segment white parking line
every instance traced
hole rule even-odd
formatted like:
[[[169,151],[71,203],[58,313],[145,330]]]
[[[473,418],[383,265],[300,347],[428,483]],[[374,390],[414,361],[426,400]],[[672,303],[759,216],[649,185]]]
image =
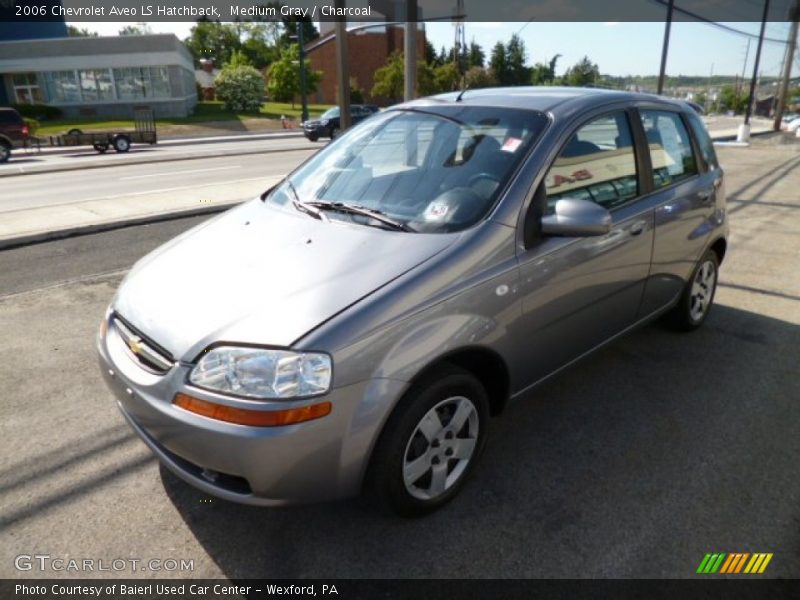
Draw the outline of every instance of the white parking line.
[[[242,165],[234,165],[232,166],[220,167],[205,169],[201,169],[178,171],[172,171],[141,175],[121,177],[118,180],[130,180],[177,175],[196,173],[202,173],[206,172],[226,170],[242,168]]]

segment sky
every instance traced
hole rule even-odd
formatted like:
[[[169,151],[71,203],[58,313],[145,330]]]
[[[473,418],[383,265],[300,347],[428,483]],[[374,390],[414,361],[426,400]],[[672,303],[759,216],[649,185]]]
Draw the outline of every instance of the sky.
[[[528,64],[547,61],[556,54],[561,54],[556,71],[559,75],[585,55],[598,64],[601,73],[618,76],[633,75],[656,75],[659,70],[664,31],[664,23],[644,22],[599,23],[563,22],[549,23],[532,21],[527,23],[468,22],[464,25],[467,44],[473,39],[482,46],[488,57],[492,47],[498,41],[506,42],[514,33],[518,33],[526,45]],[[745,74],[748,79],[752,76],[757,40],[752,38],[746,67],[745,60],[748,37],[726,31],[705,23],[673,22],[671,31],[667,75],[708,75],[712,72],[721,75]],[[780,72],[786,44],[764,42],[759,72],[765,76],[777,76]],[[438,50],[444,45],[450,48],[454,40],[454,26],[449,23],[426,23],[426,35]],[[181,39],[187,37],[193,22],[151,22],[150,27],[156,33],[174,33]],[[116,35],[127,23],[68,22],[73,25],[96,31],[101,35]],[[781,39],[788,38],[789,23],[767,23],[766,36]],[[730,27],[758,35],[760,23],[726,23]],[[794,75],[800,70],[799,59],[793,66]]]

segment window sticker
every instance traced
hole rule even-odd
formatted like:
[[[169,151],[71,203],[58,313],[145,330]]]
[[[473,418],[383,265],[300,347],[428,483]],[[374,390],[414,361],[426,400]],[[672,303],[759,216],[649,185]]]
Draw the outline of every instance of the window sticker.
[[[514,137],[509,137],[504,143],[501,149],[506,152],[512,153],[516,151],[522,142],[522,140],[518,138]]]
[[[428,219],[437,220],[444,218],[448,212],[449,208],[447,204],[439,203],[434,203],[429,205],[426,211],[426,216]]]

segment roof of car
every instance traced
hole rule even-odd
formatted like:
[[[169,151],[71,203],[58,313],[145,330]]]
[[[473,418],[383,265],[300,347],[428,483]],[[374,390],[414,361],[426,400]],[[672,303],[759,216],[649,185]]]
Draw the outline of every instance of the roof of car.
[[[568,105],[571,109],[595,105],[599,102],[608,103],[619,101],[651,101],[680,106],[681,104],[654,95],[601,88],[583,87],[576,88],[568,87],[536,86],[520,87],[507,87],[485,88],[448,93],[420,99],[401,105],[402,107],[447,104],[458,102],[463,105],[492,106],[529,109],[545,112],[556,110],[560,107]]]

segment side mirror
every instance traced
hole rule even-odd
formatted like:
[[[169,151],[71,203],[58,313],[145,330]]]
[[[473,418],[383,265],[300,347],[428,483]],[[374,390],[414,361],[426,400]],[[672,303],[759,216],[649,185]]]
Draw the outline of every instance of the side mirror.
[[[541,231],[543,235],[573,237],[599,236],[609,233],[612,225],[612,217],[608,210],[591,201],[574,198],[564,198],[557,201],[555,208],[555,214],[543,216],[541,222]]]

